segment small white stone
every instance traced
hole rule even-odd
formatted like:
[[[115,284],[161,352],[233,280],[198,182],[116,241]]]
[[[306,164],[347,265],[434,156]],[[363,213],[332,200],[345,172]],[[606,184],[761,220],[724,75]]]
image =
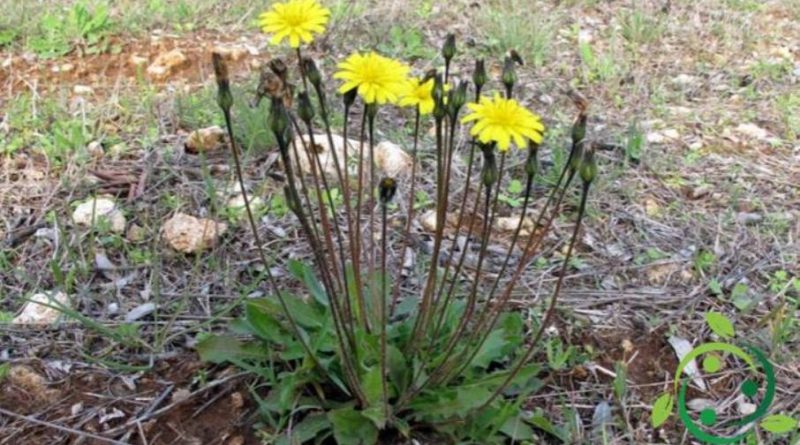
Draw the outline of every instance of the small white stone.
[[[69,309],[69,298],[64,292],[46,292],[33,295],[25,305],[20,314],[15,317],[12,322],[14,324],[52,324],[57,322],[63,312],[57,308]]]
[[[227,225],[223,223],[218,223],[212,220],[206,219],[201,219],[182,213],[178,213],[171,218],[164,224],[162,236],[165,241],[174,249],[180,252],[187,253],[195,253],[211,247],[215,244],[217,240],[227,229]]]
[[[117,208],[114,200],[109,197],[99,197],[95,199],[90,198],[77,206],[72,215],[73,222],[78,226],[87,227],[91,227],[96,226],[99,221],[107,221],[113,233],[122,233],[125,231],[126,221],[124,214]]]
[[[385,174],[393,178],[411,174],[413,162],[411,156],[398,145],[384,140],[375,147],[375,162],[377,167]]]
[[[77,95],[88,95],[93,94],[94,91],[92,87],[85,85],[75,85],[73,88],[73,93]]]

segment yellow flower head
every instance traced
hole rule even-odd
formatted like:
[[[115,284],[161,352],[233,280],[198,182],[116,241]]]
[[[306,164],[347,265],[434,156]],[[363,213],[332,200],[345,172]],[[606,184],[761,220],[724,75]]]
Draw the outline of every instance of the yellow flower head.
[[[344,84],[340,87],[339,92],[344,93],[356,88],[359,94],[366,103],[397,103],[399,99],[408,88],[407,76],[409,71],[409,67],[398,61],[371,52],[367,54],[354,53],[343,62],[338,65],[339,71],[334,74],[335,78],[344,80]]]
[[[500,151],[507,151],[512,140],[518,148],[526,148],[526,140],[530,140],[538,144],[542,143],[542,135],[544,128],[539,117],[531,112],[514,100],[502,98],[499,94],[495,94],[493,98],[482,97],[479,103],[470,103],[466,106],[473,112],[462,119],[462,123],[475,121],[470,133],[483,143],[496,142]]]
[[[284,38],[288,38],[291,48],[299,48],[301,41],[308,44],[312,42],[314,33],[320,34],[324,31],[330,15],[330,10],[321,6],[316,0],[290,0],[283,3],[274,3],[270,11],[262,13],[259,17],[259,24],[263,32],[273,34],[270,43],[278,45]]]
[[[433,111],[435,104],[432,94],[435,82],[432,78],[426,81],[417,78],[413,78],[408,81],[406,88],[399,102],[399,106],[406,106],[417,107],[421,115],[429,114]]]

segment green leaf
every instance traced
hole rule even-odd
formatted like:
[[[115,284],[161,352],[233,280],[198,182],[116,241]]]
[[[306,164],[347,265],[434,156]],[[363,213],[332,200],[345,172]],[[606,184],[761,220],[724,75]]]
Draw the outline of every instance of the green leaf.
[[[5,379],[8,374],[10,370],[10,364],[8,363],[2,363],[4,364],[0,364],[0,382],[1,382]]]
[[[496,329],[490,333],[486,340],[472,361],[470,365],[480,368],[486,368],[493,361],[503,356],[504,354],[504,346],[506,342],[503,329]]]
[[[669,393],[663,393],[656,401],[653,406],[651,413],[651,425],[656,428],[663,424],[668,419],[672,413],[673,405],[674,401],[672,395]]]
[[[277,445],[287,445],[304,444],[310,441],[316,437],[322,432],[331,428],[331,424],[328,418],[325,414],[309,414],[299,423],[292,428],[291,432],[281,436],[275,443]]]
[[[615,365],[615,369],[616,375],[613,382],[614,391],[616,396],[618,400],[622,400],[626,393],[627,384],[626,386],[627,369],[624,363],[618,361]]]
[[[710,329],[719,336],[723,338],[732,338],[735,334],[733,323],[729,319],[719,312],[708,312],[705,317]]]
[[[285,339],[285,333],[282,327],[275,317],[260,304],[255,301],[248,301],[245,306],[245,318],[254,335],[264,340],[279,344],[283,344]]]
[[[372,421],[361,413],[350,407],[329,411],[328,418],[333,425],[334,437],[338,445],[371,445],[377,443],[378,437],[378,430]]]
[[[213,363],[223,363],[232,360],[238,359],[248,355],[243,342],[237,338],[229,335],[210,335],[197,343],[197,352],[202,360]]]
[[[366,418],[370,419],[377,428],[381,430],[386,426],[387,418],[387,411],[386,406],[383,402],[378,402],[373,404],[369,407],[365,409],[361,412]]]
[[[288,262],[287,267],[290,273],[296,278],[304,283],[309,292],[317,302],[326,307],[328,306],[328,298],[320,282],[314,273],[313,269],[307,265],[299,261],[293,259]]]
[[[780,434],[787,433],[797,428],[798,426],[798,420],[784,415],[777,414],[768,416],[760,421],[760,426],[771,433]]]
[[[412,371],[404,356],[400,350],[393,345],[388,345],[387,352],[387,362],[389,378],[393,382],[399,393],[403,393],[409,387],[412,376]]]
[[[514,442],[533,440],[535,436],[532,428],[527,424],[525,422],[521,414],[518,416],[507,419],[501,427],[499,431],[509,437]]]
[[[383,400],[383,392],[381,371],[380,366],[376,365],[369,369],[363,378],[363,390],[368,402],[371,404],[376,403]]]
[[[563,442],[567,442],[562,432],[552,424],[552,422],[540,413],[536,413],[527,421],[536,428],[541,430],[549,434],[558,438]]]

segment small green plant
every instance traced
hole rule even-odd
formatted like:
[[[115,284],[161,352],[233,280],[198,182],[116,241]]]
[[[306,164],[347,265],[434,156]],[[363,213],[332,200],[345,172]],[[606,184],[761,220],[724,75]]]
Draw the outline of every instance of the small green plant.
[[[72,5],[65,17],[61,14],[49,13],[42,16],[38,25],[38,31],[28,40],[28,44],[32,50],[42,57],[49,58],[62,56],[77,48],[80,52],[91,54],[107,51],[108,47],[108,37],[110,33],[111,25],[108,13],[108,6],[102,2],[93,9],[89,9],[85,2],[80,1]]]
[[[705,250],[700,250],[695,254],[694,261],[694,267],[697,272],[704,275],[711,271],[711,270],[715,265],[717,260],[716,255],[709,251]]]
[[[506,193],[502,193],[498,195],[498,200],[506,204],[510,207],[515,208],[522,206],[522,195],[524,188],[522,182],[516,179],[512,179],[508,184],[506,188]]]
[[[636,48],[639,46],[653,43],[659,39],[663,31],[663,26],[658,19],[653,13],[645,11],[639,8],[635,8],[620,15],[619,20],[621,27],[621,34],[628,44]]]
[[[543,129],[539,119],[513,99],[519,54],[507,56],[502,75],[503,90],[478,104],[506,114],[500,121],[516,122],[519,128],[499,123],[478,111],[462,117],[470,88],[479,101],[489,76],[478,62],[471,85],[464,81],[445,92],[451,61],[456,54],[455,37],[449,36],[443,45],[444,73],[434,72],[429,79],[408,80],[406,65],[374,53],[351,55],[334,76],[351,86],[342,91],[342,138],[355,138],[355,153],[332,153],[334,172],[325,172],[319,152],[298,135],[334,139],[329,117],[335,102],[328,97],[326,83],[313,60],[302,56],[300,36],[285,35],[295,50],[298,82],[291,81],[289,64],[282,59],[271,60],[257,90],[269,104],[267,123],[277,144],[285,179],[283,201],[296,220],[312,257],[306,261],[277,259],[301,286],[292,292],[277,282],[271,267],[275,261],[263,247],[256,217],[245,192],[245,212],[272,295],[247,300],[230,333],[204,336],[198,343],[199,354],[209,362],[234,364],[255,374],[270,391],[259,403],[265,424],[264,438],[279,443],[308,443],[371,444],[410,439],[423,430],[437,442],[496,444],[535,440],[534,428],[558,435],[546,419],[521,413],[520,407],[527,396],[541,388],[544,366],[533,359],[544,343],[552,368],[562,369],[576,358],[576,348],[542,338],[554,319],[559,293],[581,229],[590,187],[598,172],[592,145],[586,144],[587,102],[578,100],[571,148],[536,220],[542,231],[524,240],[519,235],[538,168],[537,157]],[[508,303],[523,271],[532,263],[571,186],[576,179],[581,184],[575,221],[553,293],[536,322],[529,324]],[[383,123],[380,111],[387,103],[413,106],[414,130],[410,144],[412,164],[406,206],[393,206],[399,179],[379,176],[374,163],[376,127]],[[498,271],[487,275],[486,264],[498,187],[503,181],[511,138],[526,155],[525,180],[511,187],[516,194],[523,193],[522,217]],[[430,175],[436,221],[431,252],[422,254],[411,280],[402,273],[418,196],[414,185],[429,182],[421,175]],[[223,56],[213,54],[218,103],[228,135],[234,171],[244,192],[243,160],[237,146],[234,99]],[[448,239],[443,226],[449,212],[457,219],[454,231],[478,246],[477,265],[470,271],[476,278],[466,283],[461,277],[469,247],[456,249],[457,236]],[[492,128],[460,147],[459,123],[478,119],[477,130]],[[467,172],[463,184],[456,184],[452,174],[456,154],[468,151]],[[417,155],[421,145],[436,155],[436,162],[422,166]],[[360,115],[360,133],[349,136],[351,116]],[[311,157],[307,168],[297,165],[301,149]],[[429,141],[421,129],[432,123],[436,137]],[[322,14],[320,6],[303,6],[306,15]],[[482,215],[484,223],[478,227],[467,215]],[[281,8],[270,11],[270,20],[281,20]],[[294,15],[286,24],[290,29],[301,26]],[[513,265],[509,262],[516,249],[523,253]],[[347,167],[350,156],[355,157],[354,171]],[[398,227],[389,221],[406,221]]]
[[[382,52],[398,57],[402,57],[410,59],[427,59],[436,54],[425,43],[423,34],[417,29],[398,26],[392,26],[389,31],[387,42],[379,44],[378,47]]]

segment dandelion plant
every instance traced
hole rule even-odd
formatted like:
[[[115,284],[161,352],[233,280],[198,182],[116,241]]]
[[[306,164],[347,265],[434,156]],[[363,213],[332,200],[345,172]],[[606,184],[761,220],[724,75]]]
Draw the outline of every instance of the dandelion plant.
[[[589,191],[597,173],[592,145],[586,142],[586,105],[580,103],[569,158],[554,186],[543,196],[532,233],[522,235],[523,223],[537,197],[532,194],[545,127],[540,117],[515,98],[519,56],[511,51],[497,85],[488,77],[483,60],[476,60],[470,77],[459,73],[455,35],[448,35],[443,46],[444,72],[414,73],[409,65],[371,51],[355,51],[338,64],[331,80],[324,77],[313,59],[303,55],[303,47],[324,31],[330,12],[314,0],[292,0],[276,4],[260,17],[260,25],[277,46],[287,39],[292,51],[291,59],[271,59],[261,77],[258,96],[271,102],[265,122],[274,135],[285,179],[284,198],[312,252],[309,262],[290,261],[285,265],[304,286],[304,296],[282,290],[269,268],[265,266],[269,297],[247,300],[237,333],[248,332],[264,354],[244,354],[241,342],[230,348],[224,359],[255,372],[277,363],[277,381],[265,403],[274,433],[293,444],[292,437],[321,443],[330,438],[342,444],[375,443],[381,438],[408,438],[423,430],[442,440],[494,443],[532,438],[501,427],[508,421],[527,421],[517,408],[520,398],[537,390],[546,367],[535,361],[543,331],[551,323],[584,215]],[[581,181],[579,205],[556,284],[543,305],[542,321],[529,325],[509,305],[510,297],[533,262],[540,256],[545,238],[575,177]],[[500,186],[508,172],[508,159],[524,157],[525,186],[519,223],[502,257],[499,273],[490,271],[490,246],[499,242],[492,228],[497,217]],[[377,135],[387,108],[402,108],[413,134],[403,145],[410,148],[411,169],[400,177],[387,177],[375,167]],[[435,224],[429,253],[421,252],[414,241],[415,193],[429,178],[435,185]],[[213,61],[218,84],[218,102],[226,120],[234,170],[245,192],[241,155],[233,133],[230,82],[223,59],[215,54]],[[250,228],[264,266],[274,261],[262,242],[248,197],[244,197]],[[321,142],[330,147],[335,173],[324,167],[316,148]],[[339,107],[345,116],[342,128],[333,128],[330,114]],[[409,270],[403,266],[412,249],[419,264]],[[303,436],[292,436],[291,424],[314,432]],[[332,149],[339,134],[345,140],[342,151]],[[331,200],[332,189],[341,191],[343,199]],[[300,168],[300,158],[309,160],[309,168]],[[466,259],[476,249],[477,259]],[[209,342],[200,343],[201,355]],[[469,136],[462,139],[462,126]]]

